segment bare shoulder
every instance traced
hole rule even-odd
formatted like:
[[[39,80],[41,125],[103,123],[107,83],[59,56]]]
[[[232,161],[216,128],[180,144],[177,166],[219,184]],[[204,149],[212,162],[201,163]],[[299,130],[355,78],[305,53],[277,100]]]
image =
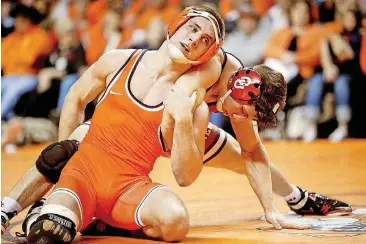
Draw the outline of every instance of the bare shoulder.
[[[236,57],[231,54],[228,53],[227,56],[227,61],[225,66],[221,74],[219,79],[220,93],[222,95],[227,92],[226,91],[228,82],[231,76],[242,67],[241,63],[240,62]]]
[[[130,56],[135,50],[136,49],[119,49],[121,50],[115,49],[117,50],[112,50],[107,52],[104,54],[92,65],[94,74],[105,77],[114,72],[115,72],[115,70],[120,68],[127,60]]]
[[[207,89],[215,83],[216,83],[220,76],[221,72],[221,65],[220,61],[217,57],[213,57],[207,62],[203,64],[191,67],[191,68],[178,78],[175,84],[177,85],[189,94],[196,90],[200,88]]]

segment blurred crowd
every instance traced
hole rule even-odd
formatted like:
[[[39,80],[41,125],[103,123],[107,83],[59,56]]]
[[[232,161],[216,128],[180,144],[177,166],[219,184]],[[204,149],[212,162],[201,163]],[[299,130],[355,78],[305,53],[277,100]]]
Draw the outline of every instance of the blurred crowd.
[[[165,39],[167,25],[174,16],[187,6],[196,5],[205,5],[217,10],[225,18],[227,35],[222,48],[238,57],[246,67],[263,63],[283,73],[288,85],[288,96],[286,110],[277,114],[279,122],[278,127],[261,132],[264,139],[300,139],[308,143],[319,137],[326,137],[333,142],[338,142],[348,137],[366,137],[365,98],[363,94],[366,88],[366,37],[364,33],[366,29],[366,0],[88,0],[27,0],[9,1],[3,0],[1,6],[2,61],[1,94],[2,146],[15,144],[20,145],[57,140],[57,127],[64,100],[69,89],[90,65],[94,63],[103,53],[113,49],[140,48],[157,49]],[[219,113],[211,115],[211,121],[230,132],[230,122]],[[91,118],[94,108],[94,102],[87,107],[86,118]]]

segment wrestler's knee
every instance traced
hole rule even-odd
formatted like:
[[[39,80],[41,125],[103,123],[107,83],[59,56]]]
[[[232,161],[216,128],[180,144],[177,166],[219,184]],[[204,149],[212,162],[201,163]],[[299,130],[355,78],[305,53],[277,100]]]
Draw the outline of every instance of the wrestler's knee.
[[[162,237],[164,241],[169,242],[173,242],[182,241],[185,237],[187,234],[189,230],[189,218],[187,210],[182,206],[172,206],[172,208],[168,210],[167,211],[167,215],[160,220]]]
[[[58,182],[62,170],[70,159],[78,149],[79,142],[75,140],[63,140],[65,141],[57,142],[53,143],[45,148],[41,153],[36,162],[36,166],[38,170],[46,179],[54,184]]]

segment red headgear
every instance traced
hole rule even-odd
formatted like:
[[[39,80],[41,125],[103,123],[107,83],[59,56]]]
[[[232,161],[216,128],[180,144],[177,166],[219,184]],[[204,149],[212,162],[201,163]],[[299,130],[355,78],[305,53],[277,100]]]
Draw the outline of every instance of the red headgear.
[[[224,101],[229,95],[233,98],[237,100],[248,101],[252,100],[252,98],[260,95],[261,91],[261,87],[262,83],[260,74],[252,69],[248,68],[242,68],[231,76],[227,86],[228,90],[225,95],[220,98],[217,104],[217,109],[222,112],[222,105]]]
[[[215,37],[215,41],[209,48],[205,53],[196,60],[194,60],[194,64],[200,64],[206,62],[211,58],[216,55],[217,52],[221,46],[223,41],[223,33],[221,33],[218,21],[217,22],[216,18],[209,13],[204,11],[197,10],[188,8],[184,10],[175,17],[170,23],[168,27],[167,35],[168,39],[171,38],[178,29],[191,18],[199,16],[203,17],[209,20],[212,25],[214,29]]]
[[[251,100],[253,96],[259,96],[261,91],[260,90],[261,85],[262,83],[260,74],[252,69],[248,68],[243,68],[238,71],[233,75],[231,77],[228,83],[228,90],[229,90],[233,91],[229,94],[235,99],[240,100],[247,101]]]

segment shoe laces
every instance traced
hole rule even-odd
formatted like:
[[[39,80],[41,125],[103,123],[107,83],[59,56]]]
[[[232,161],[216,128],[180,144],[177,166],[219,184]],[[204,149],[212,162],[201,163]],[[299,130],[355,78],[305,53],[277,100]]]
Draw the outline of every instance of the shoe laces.
[[[329,204],[333,205],[335,204],[335,200],[332,199],[317,193],[314,194],[314,195],[316,199],[314,200],[320,202],[322,204]]]

